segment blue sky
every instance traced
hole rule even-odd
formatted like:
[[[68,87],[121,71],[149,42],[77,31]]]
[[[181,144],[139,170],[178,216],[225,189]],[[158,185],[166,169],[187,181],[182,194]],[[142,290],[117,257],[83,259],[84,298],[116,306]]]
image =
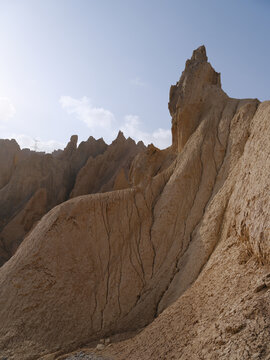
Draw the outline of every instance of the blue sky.
[[[169,87],[179,79],[187,58],[191,56],[193,50],[202,44],[206,45],[209,61],[221,75],[223,88],[230,96],[239,98],[256,97],[262,100],[270,99],[269,87],[270,71],[270,0],[229,0],[225,1],[211,0],[104,0],[0,0],[0,138],[16,138],[22,146],[34,147],[34,139],[38,140],[38,149],[48,151],[64,145],[72,134],[78,134],[81,141],[91,136],[102,137],[110,144],[120,128],[128,136],[164,147],[170,145],[170,116],[167,108]]]

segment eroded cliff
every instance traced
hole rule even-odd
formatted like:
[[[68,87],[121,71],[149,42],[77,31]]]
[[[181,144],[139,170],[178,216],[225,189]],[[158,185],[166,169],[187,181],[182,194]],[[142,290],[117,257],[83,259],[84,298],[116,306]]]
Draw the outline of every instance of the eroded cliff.
[[[88,194],[113,190],[115,185],[120,189],[129,187],[128,173],[133,158],[145,148],[142,143],[136,144],[132,139],[126,139],[121,132],[118,137],[111,145],[106,145],[103,139],[95,140],[92,136],[77,147],[78,137],[74,135],[64,150],[48,154],[31,151],[27,149],[21,150],[15,140],[0,140],[0,262],[0,266],[13,255],[25,236],[34,226],[41,217],[54,207],[70,198],[83,194]],[[122,180],[115,183],[115,179],[122,174]]]
[[[59,205],[46,214],[21,245],[14,256],[0,269],[0,345],[3,354],[11,358],[32,359],[54,352],[71,350],[92,340],[122,332],[139,329],[158,318],[135,338],[108,348],[105,353],[118,359],[191,359],[211,359],[222,358],[249,359],[259,353],[262,359],[267,359],[270,349],[266,340],[269,335],[269,298],[268,283],[263,276],[267,274],[269,259],[269,171],[270,102],[261,103],[256,99],[239,100],[230,98],[221,90],[220,77],[207,61],[205,47],[199,47],[188,62],[180,80],[171,90],[169,108],[172,115],[172,147],[162,152],[151,147],[144,153],[136,157],[131,167],[132,188],[103,194],[80,196]],[[239,343],[238,354],[233,354]],[[262,282],[258,289],[256,284],[258,280]],[[147,169],[145,179],[142,170]]]

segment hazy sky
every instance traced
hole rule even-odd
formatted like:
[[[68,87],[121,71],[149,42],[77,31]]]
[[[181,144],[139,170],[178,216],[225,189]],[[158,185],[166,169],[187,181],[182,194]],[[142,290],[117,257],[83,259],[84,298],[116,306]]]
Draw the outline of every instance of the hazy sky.
[[[48,151],[63,146],[72,134],[78,134],[80,142],[91,135],[97,138],[102,136],[109,144],[121,128],[127,136],[163,147],[170,145],[170,117],[167,107],[170,85],[178,81],[186,61],[191,55],[193,50],[202,44],[206,45],[209,60],[221,76],[223,88],[230,96],[239,98],[256,97],[262,100],[270,99],[270,0],[49,0],[0,0],[0,138],[16,138],[21,146],[34,147],[34,139],[38,140],[38,149]]]

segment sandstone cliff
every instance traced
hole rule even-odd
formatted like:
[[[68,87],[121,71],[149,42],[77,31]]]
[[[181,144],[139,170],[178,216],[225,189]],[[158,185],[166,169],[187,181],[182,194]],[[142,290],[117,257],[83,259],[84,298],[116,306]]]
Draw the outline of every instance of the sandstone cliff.
[[[141,328],[152,322],[137,336],[123,343],[119,343],[105,349],[104,354],[116,359],[267,359],[270,354],[269,340],[270,323],[269,242],[270,102],[261,103],[256,99],[237,100],[229,98],[221,89],[220,77],[207,61],[205,48],[201,47],[194,52],[177,84],[171,88],[169,107],[172,117],[173,147],[162,152],[151,147],[144,153],[136,157],[131,167],[130,177],[134,187],[104,194],[80,196],[63,203],[46,214],[20,246],[16,253],[0,270],[0,346],[4,357],[26,359],[53,359],[63,351],[72,350],[95,339]],[[143,168],[149,169],[144,180]],[[158,167],[153,161],[156,155]]]
[[[127,177],[126,182],[118,183],[119,188],[129,187],[128,174],[131,161],[144,147],[143,143],[136,144],[130,139],[125,139],[123,135],[108,146],[102,139],[96,140],[91,137],[77,147],[78,137],[74,135],[64,150],[55,152],[51,154],[39,153],[25,149],[21,151],[15,140],[0,140],[0,266],[13,255],[24,237],[41,218],[45,214],[52,208],[72,197],[82,194],[110,191],[114,188],[114,178],[124,170]],[[97,167],[92,166],[93,173],[90,172],[89,166],[91,162],[100,166],[104,171],[97,172]],[[79,181],[84,183],[86,188],[81,193]],[[97,185],[91,188],[93,182]],[[88,168],[88,173],[84,170]]]
[[[226,169],[220,174],[229,173],[222,185],[206,206],[202,219],[193,232],[190,245],[180,263],[180,271],[170,284],[161,304],[177,298],[176,302],[170,306],[149,326],[138,335],[127,341],[111,346],[105,353],[116,359],[179,359],[183,360],[216,359],[230,360],[269,359],[270,351],[269,337],[270,333],[270,246],[269,242],[270,230],[270,204],[269,200],[270,188],[269,176],[270,172],[270,101],[260,104],[252,119],[234,116],[231,123],[227,154],[234,154],[229,162],[225,159]],[[198,275],[185,292],[183,292],[188,276],[196,271]],[[234,132],[241,125],[238,132]],[[186,267],[189,271],[183,271]]]

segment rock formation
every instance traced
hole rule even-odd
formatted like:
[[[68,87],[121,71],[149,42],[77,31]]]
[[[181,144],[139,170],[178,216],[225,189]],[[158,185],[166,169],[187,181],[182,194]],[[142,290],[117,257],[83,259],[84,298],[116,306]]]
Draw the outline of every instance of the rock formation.
[[[131,138],[125,139],[123,133],[119,132],[118,136],[106,150],[103,154],[96,157],[89,157],[87,162],[77,175],[76,182],[70,196],[74,197],[87,194],[109,191],[115,189],[119,190],[129,187],[129,171],[133,158],[145,148],[142,142],[136,143]]]
[[[92,136],[77,147],[78,137],[74,135],[64,150],[52,154],[38,153],[27,149],[21,150],[15,140],[1,140],[0,145],[0,232],[0,266],[13,255],[25,236],[41,218],[45,214],[55,206],[63,202],[72,197],[83,194],[113,190],[115,177],[124,170],[127,177],[131,161],[144,147],[143,143],[136,144],[130,139],[125,139],[123,135],[110,145],[106,145],[103,139],[95,140]],[[97,168],[93,167],[94,172],[90,173],[89,165],[91,162],[98,163],[103,170],[97,174]],[[85,184],[85,191],[79,192],[78,179]],[[125,184],[118,183],[118,188],[129,186],[128,179]],[[96,186],[90,187],[94,181]],[[84,171],[88,167],[88,173]],[[120,155],[124,151],[124,155]]]
[[[200,47],[194,52],[177,84],[171,88],[169,107],[172,117],[172,147],[162,152],[152,146],[134,159],[130,172],[130,181],[135,185],[131,188],[100,194],[80,196],[63,203],[49,211],[24,240],[13,257],[0,270],[0,347],[3,355],[13,359],[57,358],[57,353],[75,349],[88,342],[118,333],[140,329],[148,325],[139,335],[123,343],[115,344],[102,352],[116,359],[267,359],[270,353],[269,337],[270,327],[269,239],[270,215],[269,201],[270,145],[270,102],[261,103],[256,99],[237,100],[228,97],[221,88],[220,77],[207,61],[205,47]]]
[[[19,146],[16,142],[15,140],[10,140],[12,141],[0,139],[0,167],[1,171],[0,176],[0,189],[4,187],[9,181],[14,167],[16,165],[14,161],[15,160],[15,156],[20,150]]]
[[[270,101],[260,104],[252,119],[250,103],[242,107],[241,116],[236,114],[231,122],[226,155],[224,160],[225,168],[220,174],[223,179],[206,207],[201,221],[194,230],[190,245],[181,261],[181,271],[170,284],[162,302],[178,299],[170,306],[149,326],[138,335],[127,341],[115,345],[107,351],[112,359],[179,359],[184,360],[214,359],[229,360],[269,359],[270,351],[269,337],[270,333],[270,245],[269,241],[270,231],[270,204],[269,200],[270,188],[269,176],[270,170]],[[183,292],[188,274],[197,270],[201,266],[195,281]],[[243,114],[251,113],[248,117]],[[189,271],[184,272],[185,266]]]

